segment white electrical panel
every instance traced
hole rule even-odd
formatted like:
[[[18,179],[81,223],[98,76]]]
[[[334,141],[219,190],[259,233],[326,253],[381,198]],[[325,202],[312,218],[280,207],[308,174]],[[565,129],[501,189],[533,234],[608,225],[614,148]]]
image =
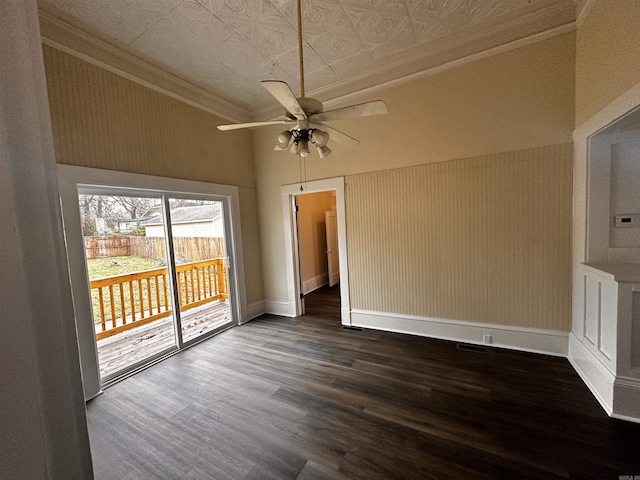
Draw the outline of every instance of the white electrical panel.
[[[629,215],[616,215],[614,218],[614,227],[619,228],[640,227],[640,214],[631,214]]]

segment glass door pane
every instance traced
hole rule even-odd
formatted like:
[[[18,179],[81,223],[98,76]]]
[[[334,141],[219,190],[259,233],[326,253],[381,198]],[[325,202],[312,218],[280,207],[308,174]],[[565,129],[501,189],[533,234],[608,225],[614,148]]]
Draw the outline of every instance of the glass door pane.
[[[209,334],[231,322],[224,225],[224,206],[223,202],[196,198],[169,198],[172,239],[176,270],[176,279],[179,301],[180,320],[183,343],[188,343]]]
[[[86,258],[101,377],[104,381],[137,367],[160,355],[177,347],[172,309],[170,281],[167,264],[164,222],[161,197],[103,195],[98,191],[79,194]]]

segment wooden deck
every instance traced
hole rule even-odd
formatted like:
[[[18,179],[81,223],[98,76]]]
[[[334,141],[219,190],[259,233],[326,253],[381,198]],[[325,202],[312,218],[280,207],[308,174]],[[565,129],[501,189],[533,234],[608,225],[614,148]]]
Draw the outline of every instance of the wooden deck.
[[[105,377],[121,370],[128,365],[140,361],[175,345],[173,322],[173,317],[166,317],[153,322],[97,341],[101,377]],[[183,338],[187,341],[228,322],[230,318],[230,310],[228,301],[217,301],[200,307],[191,309],[182,314]]]

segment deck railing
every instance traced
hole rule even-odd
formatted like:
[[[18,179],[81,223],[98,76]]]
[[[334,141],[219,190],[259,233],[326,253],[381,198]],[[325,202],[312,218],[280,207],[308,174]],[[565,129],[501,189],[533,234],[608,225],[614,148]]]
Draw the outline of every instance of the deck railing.
[[[93,313],[96,326],[96,338],[99,340],[171,315],[171,306],[168,269],[167,267],[96,279],[89,282],[93,303]],[[180,310],[184,311],[214,301],[228,299],[228,287],[226,271],[223,257],[201,261],[176,265],[179,303]]]

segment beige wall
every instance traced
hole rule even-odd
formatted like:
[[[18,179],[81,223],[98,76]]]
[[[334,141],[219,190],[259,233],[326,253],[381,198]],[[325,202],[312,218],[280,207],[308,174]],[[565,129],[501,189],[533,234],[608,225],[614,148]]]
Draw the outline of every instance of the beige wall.
[[[307,179],[317,179],[379,171],[505,152],[511,152],[571,142],[574,119],[574,65],[575,35],[570,33],[398,86],[358,100],[384,99],[389,107],[388,115],[333,124],[363,142],[350,150],[332,142],[333,155],[321,161],[314,151],[307,159]],[[266,300],[283,301],[287,298],[286,280],[282,273],[285,263],[284,238],[280,186],[298,182],[297,158],[285,152],[272,152],[278,128],[258,130],[254,134],[254,149],[265,284]],[[553,328],[566,329],[566,319],[560,318]],[[389,282],[401,281],[401,272],[395,271]],[[363,287],[357,279],[351,286],[354,293]],[[359,308],[369,309],[373,306],[360,301]],[[543,182],[537,195],[545,195]],[[347,230],[347,237],[361,233]],[[403,256],[408,252],[396,252],[395,256]],[[372,237],[370,242],[378,242],[380,238]],[[441,244],[443,236],[433,239]],[[443,247],[449,251],[449,245],[443,242]],[[526,209],[522,207],[521,215],[526,215]],[[486,242],[492,241],[493,237],[489,235]]]
[[[611,102],[640,81],[640,37],[638,33],[640,22],[640,3],[636,0],[596,0],[584,22],[578,28],[576,46],[576,127],[580,125]]]
[[[346,177],[347,232],[352,308],[430,317],[565,331],[570,330],[570,254],[572,145],[553,146]]]
[[[216,125],[224,122],[216,116],[164,95],[51,47],[44,45],[44,54],[57,163],[239,186],[247,299],[249,303],[263,299],[262,278],[255,187],[250,132],[244,131],[223,133],[216,129]]]
[[[304,293],[308,293],[309,290],[321,285],[320,278],[324,278],[323,283],[327,281],[328,270],[327,261],[327,254],[325,212],[335,210],[335,196],[331,196],[331,192],[320,192],[311,194],[305,194],[297,196],[297,201],[299,209],[298,218],[301,272]]]
[[[299,182],[297,158],[285,152],[272,152],[278,128],[222,133],[215,129],[219,118],[139,85],[49,47],[44,47],[58,163],[63,163],[235,185],[240,186],[248,300],[286,301],[287,287],[284,274],[284,235],[280,186]],[[570,33],[394,87],[358,100],[381,98],[387,102],[390,111],[388,115],[333,124],[363,141],[360,146],[350,149],[332,143],[333,155],[320,161],[314,151],[307,161],[307,176],[309,180],[387,170],[505,152],[514,152],[570,142],[574,121],[574,90],[575,36]],[[365,303],[359,303],[360,308],[370,309]],[[353,284],[354,293],[362,285]]]

